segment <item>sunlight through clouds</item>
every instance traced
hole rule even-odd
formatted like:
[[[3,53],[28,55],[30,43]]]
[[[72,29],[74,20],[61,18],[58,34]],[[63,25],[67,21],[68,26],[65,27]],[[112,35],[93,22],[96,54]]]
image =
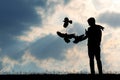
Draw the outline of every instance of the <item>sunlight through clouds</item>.
[[[56,4],[55,8],[48,8],[47,14],[46,11],[40,8],[36,8],[38,14],[42,16],[42,22],[41,26],[37,26],[33,27],[28,31],[25,32],[25,35],[18,36],[17,38],[19,38],[21,40],[31,42],[38,37],[40,37],[40,38],[46,36],[47,35],[49,34],[47,33],[55,35],[56,33],[56,31],[60,31],[64,29],[62,27],[63,23],[63,21],[62,23],[64,17],[68,16],[72,19],[74,20],[74,24],[76,22],[80,23],[85,24],[87,19],[90,15],[95,15],[94,11],[95,13],[93,6],[89,4],[91,4],[90,0],[87,4],[86,1],[82,1],[76,0],[77,1],[72,1],[68,4],[67,5],[63,5],[63,2],[61,5],[62,0],[61,2],[57,1],[55,1],[55,3],[59,3],[60,4]],[[91,7],[89,8],[93,9],[92,13],[91,10],[90,11],[87,7]],[[55,13],[51,13],[51,10],[55,11],[53,12]],[[77,4],[76,7],[75,8],[74,4]],[[80,3],[78,4],[76,3]],[[89,15],[88,13],[89,11]],[[41,35],[41,37],[39,36]],[[61,17],[63,18],[60,18]]]
[[[31,29],[30,33],[28,33],[26,34],[32,34],[37,35],[36,38],[41,36],[36,34],[32,31],[34,31],[34,28],[37,33],[38,30],[38,34],[42,34],[41,35],[42,36],[46,36],[46,35],[51,34],[55,35],[55,32],[58,30],[62,30],[62,22],[61,22],[60,24],[58,19],[60,19],[62,21],[62,19],[58,17],[61,17],[62,15],[63,19],[66,15],[70,17],[74,21],[79,23],[86,24],[84,27],[86,28],[87,23],[86,20],[91,16],[97,17],[103,13],[105,11],[113,11],[117,12],[115,8],[117,6],[115,0],[113,4],[112,2],[114,1],[107,0],[103,1],[99,0],[93,0],[93,5],[92,2],[90,0],[86,1],[87,0],[82,1],[78,0],[73,0],[66,5],[57,4],[55,8],[54,9],[54,14],[48,15],[50,16],[45,16],[45,15],[42,9],[42,12],[41,9],[38,8],[38,14],[42,14],[43,18],[47,18],[45,19],[43,19],[43,27],[38,27],[38,29],[36,29],[33,27],[33,29]],[[50,70],[54,70],[59,71],[59,69],[59,68],[55,68],[61,65],[67,65],[63,67],[60,67],[60,69],[64,71],[64,69],[68,72],[70,71],[66,69],[72,69],[70,70],[77,72],[84,70],[87,72],[89,71],[89,65],[88,60],[87,51],[85,51],[84,54],[80,54],[84,52],[82,52],[78,49],[80,47],[75,47],[71,49],[70,50],[69,48],[65,54],[66,58],[64,61],[59,61],[52,59],[48,59],[48,65],[46,65],[46,69]],[[119,48],[118,44],[120,44],[119,41],[119,36],[116,35],[119,34],[119,29],[115,34],[114,30],[116,30],[108,27],[110,26],[97,22],[100,24],[104,26],[105,27],[105,31],[103,31],[103,39],[102,45],[103,47],[102,54],[104,53],[105,62],[109,64],[106,64],[104,69],[105,71],[103,72],[109,72],[115,66],[108,66],[111,65],[115,65],[117,69],[117,64],[119,61],[119,59],[117,59],[116,55],[119,56]],[[114,68],[112,72],[117,72]],[[52,64],[53,64],[57,65],[54,67],[53,68]],[[84,67],[80,65],[80,63],[86,66],[84,66]],[[43,35],[42,33],[47,34],[45,35]],[[105,70],[107,67],[108,69],[109,70]],[[34,38],[30,41],[34,40],[35,36]],[[114,51],[112,52],[112,54],[110,50]],[[88,67],[85,69],[83,68]],[[76,4],[76,6],[73,5]],[[100,10],[100,12],[97,11]],[[28,37],[27,37],[28,39],[30,38]],[[29,36],[32,37],[31,35]],[[110,15],[109,17],[111,17]],[[52,66],[52,68],[50,67]],[[108,31],[109,30],[111,31]],[[110,35],[107,35],[108,34]],[[110,36],[112,37],[109,37]],[[45,68],[45,65],[44,66]]]
[[[29,51],[26,51],[22,58],[20,58],[22,59],[18,61],[14,60],[9,59],[11,58],[6,57],[2,60],[3,64],[3,66],[7,66],[5,67],[0,71],[3,72],[11,72],[12,74],[11,70],[15,70],[12,68],[15,68],[14,65],[18,65],[24,68],[24,66],[25,66],[30,63],[32,62],[36,64],[36,66],[42,69],[44,74],[47,71],[52,73],[53,72],[59,72],[63,74],[66,73],[79,73],[81,72],[86,73],[89,69],[87,66],[85,69],[83,68],[89,64],[87,63],[88,61],[86,57],[87,57],[85,52],[84,54],[84,51],[79,51],[78,47],[77,46],[73,47],[75,48],[69,49],[66,53],[65,55],[64,53],[65,59],[60,61],[61,60],[57,60],[52,58],[45,59],[41,59],[41,60],[34,57],[34,55],[33,57]],[[72,50],[72,54],[71,52]],[[35,71],[34,73],[36,73]]]
[[[103,69],[105,73],[114,72],[120,73],[119,65],[120,61],[119,56],[120,56],[119,51],[120,53],[120,40],[119,36],[120,32],[120,23],[119,25],[120,17],[120,10],[119,12],[120,6],[120,1],[118,0],[66,0],[68,1],[62,0],[45,0],[47,1],[41,0],[43,1],[39,0],[41,4],[37,4],[35,1],[34,4],[30,4],[29,7],[27,5],[27,11],[33,13],[29,16],[25,17],[23,16],[24,19],[23,22],[20,16],[20,23],[16,22],[17,25],[14,27],[8,23],[9,26],[4,30],[6,31],[1,31],[1,33],[6,32],[11,30],[12,31],[5,34],[5,35],[9,36],[4,41],[4,35],[1,35],[2,36],[0,41],[0,56],[1,54],[0,61],[1,64],[0,69],[0,74],[1,74],[5,72],[11,73],[9,72],[15,71],[19,73],[20,71],[29,73],[29,70],[34,73],[52,73],[56,72],[65,73],[86,73],[86,74],[90,73],[89,64],[89,60],[87,50],[87,41],[84,41],[77,44],[73,44],[71,40],[71,44],[66,44],[63,39],[61,39],[56,35],[56,31],[66,31],[63,27],[63,20],[66,16],[73,20],[73,24],[70,25],[68,29],[69,33],[74,33],[74,32],[78,35],[79,35],[83,34],[88,27],[87,19],[92,16],[96,18],[96,22],[104,27],[105,27],[103,34],[101,48],[101,56],[103,64]],[[22,56],[17,59],[13,59],[8,55],[18,55],[21,54],[21,55]],[[17,53],[15,52],[18,52],[13,50],[16,46],[22,47],[22,50]],[[9,51],[9,49],[13,48],[12,52],[6,52],[6,47]],[[24,45],[21,46],[16,43],[21,42],[18,44],[22,44],[29,43],[29,45]],[[5,45],[2,44],[2,41],[9,42]],[[26,25],[20,24],[24,22],[28,25]],[[12,37],[11,41],[6,41],[9,40],[9,37],[11,38]],[[15,23],[16,18],[17,19],[18,15],[13,22]],[[25,2],[21,0],[21,4],[22,2],[24,3]],[[36,18],[40,18],[40,22],[38,19]],[[10,46],[14,44],[14,47]],[[19,34],[16,32],[20,31]],[[33,14],[34,14],[32,17],[31,16]],[[11,33],[13,34],[8,34]],[[15,38],[14,40],[12,39]],[[56,51],[58,50],[59,52]],[[29,67],[28,69],[26,68]]]

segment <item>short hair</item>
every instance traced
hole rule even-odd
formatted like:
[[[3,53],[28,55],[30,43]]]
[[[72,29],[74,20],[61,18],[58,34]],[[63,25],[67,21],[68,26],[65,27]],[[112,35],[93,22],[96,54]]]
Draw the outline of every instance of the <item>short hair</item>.
[[[87,23],[95,23],[95,18],[94,17],[90,17],[87,21],[89,22]]]

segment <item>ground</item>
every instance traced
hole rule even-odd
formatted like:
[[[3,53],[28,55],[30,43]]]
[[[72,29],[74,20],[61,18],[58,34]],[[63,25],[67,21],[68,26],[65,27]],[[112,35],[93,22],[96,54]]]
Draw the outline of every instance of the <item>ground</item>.
[[[82,80],[120,80],[120,74],[105,74],[101,75],[95,74],[97,75],[83,74],[58,74],[60,75],[56,74],[20,74],[22,75],[18,74],[13,74],[15,75],[0,75],[0,79],[4,78],[8,78],[5,80],[9,80],[7,79],[11,80],[16,79],[17,80],[21,79],[22,80],[79,80],[77,79]]]

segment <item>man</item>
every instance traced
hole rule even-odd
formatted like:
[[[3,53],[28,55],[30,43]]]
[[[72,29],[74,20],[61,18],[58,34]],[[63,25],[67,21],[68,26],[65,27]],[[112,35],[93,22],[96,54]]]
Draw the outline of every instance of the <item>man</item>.
[[[105,28],[99,25],[96,25],[95,23],[95,19],[92,17],[88,19],[88,24],[91,26],[88,28],[88,32],[87,30],[86,33],[81,40],[79,37],[80,36],[76,36],[74,43],[78,43],[80,41],[84,40],[88,38],[88,54],[90,62],[90,66],[91,74],[95,74],[94,61],[94,56],[96,58],[98,70],[100,75],[101,73],[102,75],[102,65],[100,57],[100,46],[102,34],[102,30]]]

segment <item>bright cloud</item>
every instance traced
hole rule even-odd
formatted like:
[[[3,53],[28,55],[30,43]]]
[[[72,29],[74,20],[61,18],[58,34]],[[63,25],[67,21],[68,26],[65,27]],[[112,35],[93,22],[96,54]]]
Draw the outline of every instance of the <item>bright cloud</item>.
[[[87,50],[83,51],[79,51],[81,50],[76,46],[75,47],[70,49],[66,52],[65,53],[67,54],[63,54],[65,57],[65,59],[60,61],[61,60],[57,60],[52,58],[44,59],[40,59],[42,60],[35,58],[37,57],[32,56],[30,52],[28,51],[27,50],[23,56],[22,56],[21,60],[18,61],[10,59],[11,58],[5,57],[3,58],[2,61],[4,68],[0,71],[3,72],[7,72],[5,73],[9,72],[7,73],[14,71],[14,69],[15,67],[13,66],[17,65],[22,66],[18,68],[22,69],[20,68],[23,67],[23,70],[24,70],[24,66],[25,66],[32,62],[33,63],[35,63],[37,67],[42,69],[45,74],[47,72],[45,71],[51,72],[51,73],[55,71],[55,72],[66,73],[81,73],[79,72],[85,73],[89,73],[88,70],[89,72],[89,67],[84,67],[87,66],[88,66],[88,62],[87,55],[85,52]],[[32,72],[35,73],[37,72]],[[72,50],[72,54],[71,52]],[[22,71],[24,72],[26,71],[24,71]],[[27,73],[29,73],[28,71]]]
[[[114,31],[110,28],[109,30],[109,27],[107,31],[109,31],[109,33],[108,34],[104,36],[104,38],[107,37],[105,41],[104,39],[103,46],[102,50],[103,48],[102,52],[103,50],[105,60],[106,62],[106,67],[104,68],[107,68],[107,71],[116,72],[120,73],[118,72],[120,71],[118,67],[120,67],[120,65],[118,64],[120,61],[119,56],[120,56],[119,52],[120,52],[119,48],[120,50],[120,44],[119,46],[120,42],[119,35],[117,34],[120,34],[120,29],[118,29]]]
[[[0,59],[0,62],[2,62],[2,67],[4,67],[0,70],[0,74],[10,72],[12,68],[13,68],[16,63],[17,65],[17,61],[14,60],[6,56],[4,58]]]

